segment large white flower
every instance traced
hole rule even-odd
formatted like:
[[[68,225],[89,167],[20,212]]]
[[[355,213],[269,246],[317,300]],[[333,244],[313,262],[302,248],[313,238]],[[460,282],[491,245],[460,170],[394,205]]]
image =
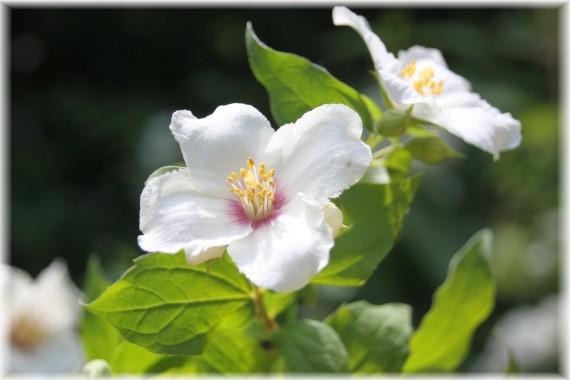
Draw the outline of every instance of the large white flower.
[[[5,299],[9,331],[9,350],[8,371],[16,373],[62,373],[79,372],[84,361],[81,344],[76,329],[81,310],[79,302],[80,293],[68,276],[66,267],[62,262],[54,261],[51,265],[40,273],[34,281],[25,271],[5,265],[0,265],[0,271]]]
[[[442,127],[471,144],[492,154],[495,159],[499,159],[499,152],[512,149],[518,146],[521,140],[520,122],[512,117],[510,113],[503,113],[490,105],[477,94],[471,91],[471,84],[462,77],[449,70],[440,51],[436,49],[414,46],[406,51],[400,51],[397,58],[389,52],[378,36],[373,33],[366,19],[355,14],[345,7],[336,6],[333,10],[333,21],[335,25],[343,25],[352,27],[360,34],[367,46],[385,91],[395,109],[405,110],[413,106],[412,115],[416,118]]]
[[[187,168],[167,173],[151,179],[146,185],[141,196],[140,228],[143,233],[138,240],[140,247],[146,251],[174,253],[184,249],[189,264],[196,264],[221,256],[225,249],[240,269],[256,286],[282,292],[300,289],[328,263],[330,249],[333,245],[333,236],[342,222],[339,209],[331,208],[329,201],[362,177],[371,161],[371,149],[361,141],[362,122],[354,111],[343,105],[323,105],[305,114],[295,123],[285,125],[275,132],[266,118],[252,106],[239,104],[217,107],[213,114],[200,120],[189,111],[178,111],[173,114],[170,128],[181,148]]]

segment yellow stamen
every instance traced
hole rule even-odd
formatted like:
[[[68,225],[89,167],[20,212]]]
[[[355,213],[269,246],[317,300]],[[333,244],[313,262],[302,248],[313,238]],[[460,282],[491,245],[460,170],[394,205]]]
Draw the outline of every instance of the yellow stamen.
[[[240,204],[241,204],[245,213],[250,220],[254,221],[261,220],[270,215],[273,210],[273,201],[276,199],[274,193],[276,185],[273,180],[275,173],[274,169],[267,170],[266,164],[261,162],[257,168],[252,157],[249,157],[246,163],[246,168],[239,169],[239,176],[236,172],[232,172],[230,176],[226,178],[231,187],[227,190],[236,195]]]

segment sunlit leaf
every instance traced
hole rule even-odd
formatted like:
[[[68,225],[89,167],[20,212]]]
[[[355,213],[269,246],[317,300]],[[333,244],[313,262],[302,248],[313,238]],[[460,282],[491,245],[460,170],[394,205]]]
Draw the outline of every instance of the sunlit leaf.
[[[96,300],[87,306],[87,309],[103,316],[117,328],[125,339],[157,353],[177,355],[196,355],[202,352],[207,342],[206,334],[224,318],[228,318],[234,313],[247,313],[253,305],[248,281],[237,270],[234,263],[227,256],[213,263],[209,271],[206,265],[194,266],[187,265],[183,251],[176,255],[164,254],[148,254],[137,259],[134,266]]]
[[[301,320],[287,324],[276,331],[274,336],[273,341],[281,356],[283,369],[285,372],[302,373],[347,372],[347,352],[341,340],[332,328],[321,322],[313,320]]]
[[[254,373],[262,371],[264,367],[265,356],[262,348],[258,341],[248,336],[240,330],[232,329],[216,329],[208,334],[208,343],[202,355],[189,358],[183,365],[178,367],[174,366],[165,372],[167,374],[183,374],[187,373],[204,374],[220,373],[221,374],[233,374]]]
[[[246,45],[250,66],[255,77],[266,89],[269,95],[271,111],[276,122],[280,125],[296,121],[305,113],[323,104],[344,104],[350,107],[359,114],[364,124],[369,130],[373,130],[374,120],[380,116],[381,112],[374,102],[334,77],[323,68],[302,57],[293,54],[280,52],[272,49],[260,41],[254,32],[252,26],[248,23],[246,33]]]
[[[342,340],[348,352],[348,364],[350,372],[370,373],[399,372],[408,354],[408,342],[412,331],[410,306],[403,304],[387,304],[379,306],[372,305],[364,301],[361,301],[342,306],[324,321],[335,330]]]
[[[421,178],[417,176],[406,180],[385,185],[363,184],[358,184],[345,191],[338,199],[337,204],[344,214],[344,224],[350,226],[336,239],[334,247],[331,251],[329,264],[310,281],[317,284],[345,286],[358,286],[363,285],[392,247],[401,228],[404,217],[408,211]]]
[[[435,293],[431,308],[424,317],[418,329],[411,339],[410,344],[410,354],[403,368],[404,372],[442,372],[454,370],[463,360],[467,354],[473,333],[479,324],[487,318],[494,306],[495,290],[495,284],[489,264],[492,235],[489,230],[482,230],[472,237],[453,258],[450,264],[447,278]]]
[[[87,360],[102,359],[109,362],[114,351],[121,339],[119,332],[105,319],[86,310],[83,314],[83,317],[80,326],[80,331],[84,352]],[[83,291],[86,301],[92,301],[105,291],[111,283],[105,276],[98,257],[96,256],[90,256],[88,261]]]

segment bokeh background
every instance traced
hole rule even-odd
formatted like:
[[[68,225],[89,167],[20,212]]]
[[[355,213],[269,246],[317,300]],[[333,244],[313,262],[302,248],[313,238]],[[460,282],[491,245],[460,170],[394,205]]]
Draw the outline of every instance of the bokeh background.
[[[139,196],[148,175],[156,168],[182,161],[181,153],[168,128],[171,113],[179,109],[188,109],[201,118],[210,114],[217,106],[235,102],[252,104],[271,119],[266,92],[250,73],[243,39],[246,22],[250,20],[260,39],[277,50],[299,54],[323,66],[341,80],[376,99],[380,97],[370,70],[372,66],[366,47],[354,30],[332,25],[331,6],[304,8],[221,8],[12,8],[9,12],[9,112],[9,212],[10,262],[35,276],[56,257],[64,257],[74,281],[81,286],[88,256],[98,254],[110,278],[117,278],[141,252],[137,245]],[[318,288],[319,302],[302,310],[305,316],[323,317],[343,302],[363,298],[372,303],[401,302],[413,305],[415,325],[430,306],[433,291],[444,281],[450,257],[479,229],[490,226],[495,235],[493,264],[498,283],[497,307],[490,319],[476,332],[470,356],[460,371],[503,371],[506,364],[504,342],[511,346],[524,372],[559,372],[558,345],[560,179],[559,100],[559,9],[538,7],[498,9],[440,8],[382,8],[378,6],[351,9],[365,16],[392,52],[418,44],[441,49],[451,69],[471,80],[474,90],[504,112],[511,112],[523,124],[523,143],[519,149],[503,154],[499,161],[449,136],[449,142],[469,157],[433,167],[417,165],[415,169],[426,173],[396,246],[363,288]]]

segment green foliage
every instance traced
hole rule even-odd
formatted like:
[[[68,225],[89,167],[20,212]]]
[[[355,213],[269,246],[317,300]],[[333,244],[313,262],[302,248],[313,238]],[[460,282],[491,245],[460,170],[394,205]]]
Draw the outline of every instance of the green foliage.
[[[208,344],[202,355],[189,358],[183,366],[174,367],[164,373],[178,374],[185,373],[219,373],[230,374],[251,373],[260,372],[263,367],[265,360],[264,353],[258,341],[248,336],[242,331],[234,329],[214,329],[208,336]]]
[[[494,306],[495,284],[489,265],[490,251],[492,236],[490,231],[482,230],[472,237],[452,259],[446,281],[440,286],[434,295],[432,307],[424,317],[418,329],[411,339],[410,344],[410,355],[403,368],[404,372],[433,372],[452,371],[461,363],[467,354],[472,334],[479,324],[487,318]]]
[[[84,312],[80,327],[80,334],[85,355],[88,360],[102,359],[108,362],[110,361],[112,353],[121,340],[119,332],[108,322],[104,319],[87,310]],[[85,301],[88,302],[93,300],[106,290],[110,283],[105,276],[98,257],[93,255],[89,257],[84,284],[83,291],[85,295]]]
[[[88,310],[103,316],[117,328],[125,339],[157,353],[176,355],[198,355],[203,351],[207,342],[206,334],[224,318],[232,318],[241,319],[245,314],[249,315],[253,307],[249,283],[237,270],[234,264],[227,256],[213,263],[209,271],[206,266],[190,266],[185,262],[184,252],[175,255],[165,254],[148,254],[135,260],[135,265],[96,300],[87,306]]]
[[[380,116],[381,112],[374,102],[334,77],[323,68],[299,56],[274,50],[262,43],[255,34],[250,23],[248,23],[245,37],[248,56],[252,72],[258,81],[265,87],[269,94],[271,111],[276,122],[280,125],[296,121],[305,113],[320,105],[337,103],[349,106],[359,114],[364,124],[368,129],[372,131],[375,120]]]
[[[340,338],[332,328],[321,322],[313,320],[300,320],[288,324],[277,330],[273,337],[273,342],[281,355],[279,364],[285,372],[300,373],[312,373],[345,372],[348,370],[347,361],[347,352]]]
[[[414,158],[428,164],[434,165],[453,158],[463,158],[464,156],[449,146],[443,139],[438,136],[429,136],[416,137],[406,144],[406,149],[409,150]]]
[[[358,184],[345,191],[338,199],[337,204],[343,213],[344,223],[349,226],[336,240],[334,246],[331,251],[329,264],[310,281],[315,284],[345,286],[361,286],[374,271],[379,262],[383,259],[392,247],[402,225],[403,219],[408,210],[420,181],[420,177],[416,176],[403,181],[391,183],[386,185]]]
[[[411,323],[411,307],[403,304],[388,304],[380,306],[372,305],[364,301],[360,301],[346,305],[343,305],[324,321],[337,332],[342,340],[348,352],[348,364],[350,372],[367,373],[399,372],[408,354],[408,341],[413,330]]]

